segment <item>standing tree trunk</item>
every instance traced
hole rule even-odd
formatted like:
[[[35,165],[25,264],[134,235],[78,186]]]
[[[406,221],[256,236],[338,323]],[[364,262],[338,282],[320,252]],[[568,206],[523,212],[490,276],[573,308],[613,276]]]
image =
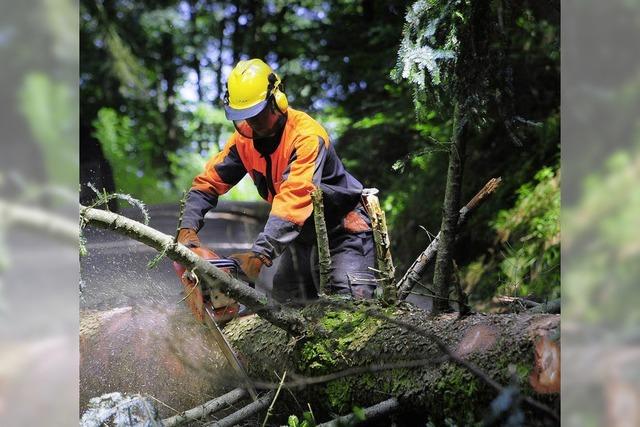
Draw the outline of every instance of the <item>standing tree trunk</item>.
[[[433,313],[437,314],[449,310],[449,280],[451,276],[454,244],[456,239],[457,227],[460,206],[461,188],[467,133],[467,119],[466,112],[459,101],[455,106],[454,113],[453,133],[449,153],[449,161],[441,227],[433,281],[435,289],[439,298],[435,299],[433,306]]]
[[[175,88],[177,77],[177,68],[174,62],[176,56],[173,36],[169,33],[163,33],[162,38],[161,63],[163,80],[166,82],[166,91],[165,96],[166,104],[163,116],[166,132],[166,143],[164,148],[161,152],[157,152],[155,158],[157,166],[161,166],[161,170],[166,170],[166,176],[171,178],[171,173],[167,167],[168,161],[167,153],[174,153],[179,147],[178,128],[176,122],[176,95]]]
[[[201,59],[199,54],[202,44],[199,39],[198,26],[197,21],[199,16],[198,12],[199,8],[197,0],[189,0],[190,10],[190,35],[193,45],[193,52],[190,61],[192,68],[196,74],[196,78],[198,102],[202,102],[204,97],[201,78],[202,76],[201,64],[200,63]]]

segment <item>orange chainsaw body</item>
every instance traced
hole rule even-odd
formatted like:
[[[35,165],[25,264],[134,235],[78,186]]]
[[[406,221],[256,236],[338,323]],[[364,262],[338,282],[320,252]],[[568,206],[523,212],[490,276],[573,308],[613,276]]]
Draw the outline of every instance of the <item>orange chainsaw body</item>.
[[[218,323],[225,323],[237,316],[239,311],[239,304],[233,299],[221,291],[216,289],[208,290],[203,291],[203,287],[191,278],[188,270],[181,264],[174,262],[173,265],[175,271],[184,287],[184,291],[186,295],[186,301],[195,318],[200,322],[203,323],[207,314],[205,310],[207,306],[213,308],[214,320]],[[190,249],[201,257],[208,261],[222,259],[213,251],[204,247],[198,247]],[[228,273],[229,269],[222,269]]]

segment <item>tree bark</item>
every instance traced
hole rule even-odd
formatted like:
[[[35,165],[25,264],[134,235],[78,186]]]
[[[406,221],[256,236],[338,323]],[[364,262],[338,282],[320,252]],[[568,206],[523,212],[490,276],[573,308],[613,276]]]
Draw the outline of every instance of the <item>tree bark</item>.
[[[237,411],[220,420],[210,423],[205,424],[205,427],[230,427],[238,425],[242,421],[243,421],[268,407],[273,397],[273,392],[269,392],[258,399],[258,400],[251,403]]]
[[[219,410],[234,404],[248,395],[247,391],[241,388],[237,388],[217,398],[211,400],[197,407],[163,420],[162,419],[164,427],[172,427],[180,425],[190,421],[194,421],[202,418]]]
[[[433,283],[439,298],[434,300],[433,309],[434,315],[449,310],[448,300],[450,287],[449,281],[451,274],[454,246],[457,230],[457,224],[459,215],[461,187],[466,143],[467,118],[466,113],[460,105],[456,105],[454,115],[453,134],[449,154],[449,163],[443,208],[443,213],[440,231],[440,240],[438,245]]]
[[[395,411],[399,407],[399,403],[396,398],[392,398],[375,405],[374,405],[363,410],[364,415],[367,420]],[[343,416],[329,422],[318,425],[317,427],[340,427],[346,425],[351,425],[358,422],[358,418],[353,414],[348,414],[350,415]]]

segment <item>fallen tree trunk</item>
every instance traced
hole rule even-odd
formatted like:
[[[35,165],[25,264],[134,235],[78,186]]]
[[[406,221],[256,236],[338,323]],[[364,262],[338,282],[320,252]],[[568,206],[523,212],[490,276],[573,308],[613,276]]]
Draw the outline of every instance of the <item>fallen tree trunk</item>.
[[[552,407],[559,406],[560,372],[559,316],[526,314],[492,315],[475,314],[461,319],[452,313],[430,319],[424,311],[406,305],[387,312],[393,322],[367,316],[367,303],[358,303],[352,311],[308,307],[304,309],[305,317],[315,320],[329,332],[329,337],[308,336],[306,340],[293,342],[283,332],[256,316],[235,320],[225,328],[225,332],[235,347],[249,363],[249,375],[263,383],[257,386],[278,387],[274,372],[287,371],[293,380],[285,383],[285,387],[296,389],[297,400],[303,404],[309,401],[316,415],[345,414],[355,405],[362,407],[371,406],[391,397],[397,397],[400,404],[399,412],[415,423],[417,414],[421,421],[434,420],[437,424],[447,418],[453,419],[460,425],[467,425],[482,419],[498,392],[485,381],[443,353],[437,343],[402,326],[405,323],[438,337],[452,352],[454,358],[473,363],[488,378],[503,384],[510,383],[510,370],[514,368],[525,399],[534,396]],[[545,411],[525,403],[523,408],[530,416],[531,424],[552,425],[558,420]],[[296,405],[283,392],[279,404],[287,408],[280,412],[295,411]],[[386,370],[376,368],[383,363],[389,364]],[[346,377],[335,373],[348,369]]]

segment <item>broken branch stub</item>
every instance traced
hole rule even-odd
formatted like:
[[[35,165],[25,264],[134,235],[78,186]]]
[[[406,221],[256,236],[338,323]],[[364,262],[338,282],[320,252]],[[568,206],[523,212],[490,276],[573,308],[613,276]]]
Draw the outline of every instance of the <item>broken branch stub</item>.
[[[363,193],[363,197],[371,220],[376,250],[376,259],[381,281],[382,295],[382,299],[388,303],[392,303],[397,300],[396,289],[394,285],[395,268],[393,262],[391,251],[391,245],[386,223],[385,212],[381,209],[378,197],[376,195],[378,189],[366,189]]]
[[[331,265],[331,261],[328,237],[324,213],[322,191],[320,188],[316,188],[311,194],[313,205],[313,210],[315,227],[317,238],[317,243],[319,260],[320,278],[320,294],[325,296],[328,292],[328,286],[330,279]]]

